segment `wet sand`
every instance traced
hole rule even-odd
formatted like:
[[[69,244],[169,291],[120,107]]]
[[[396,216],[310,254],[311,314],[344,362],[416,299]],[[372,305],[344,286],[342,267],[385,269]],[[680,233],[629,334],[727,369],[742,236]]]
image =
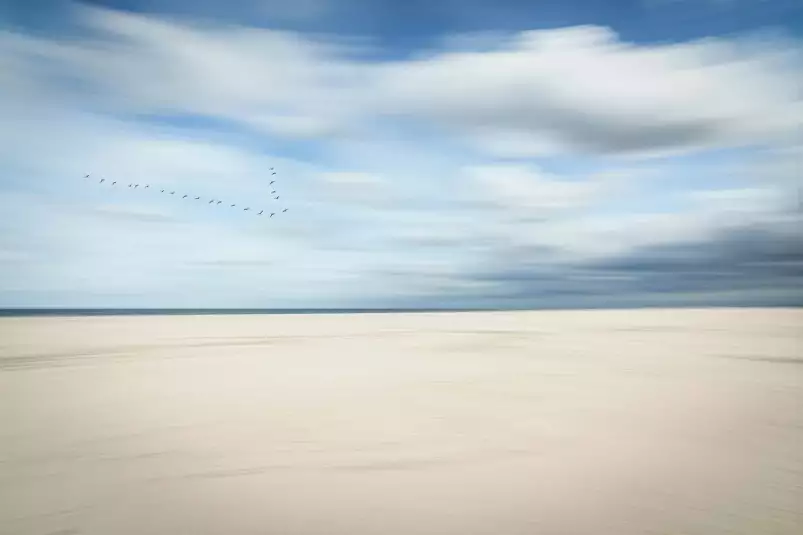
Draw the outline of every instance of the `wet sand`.
[[[210,534],[342,535],[761,534],[803,534],[803,310],[767,309],[673,310],[301,316],[172,316],[53,318],[6,318],[0,320],[0,533],[12,535],[147,535]]]

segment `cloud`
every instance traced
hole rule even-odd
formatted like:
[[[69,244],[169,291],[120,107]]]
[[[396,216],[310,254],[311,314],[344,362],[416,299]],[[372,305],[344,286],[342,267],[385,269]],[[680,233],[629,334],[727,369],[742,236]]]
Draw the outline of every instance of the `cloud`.
[[[780,39],[734,41],[711,39],[682,44],[638,45],[621,41],[610,29],[593,26],[529,31],[471,41],[473,49],[448,44],[409,60],[367,61],[377,51],[370,46],[277,30],[194,24],[185,20],[151,17],[85,6],[76,13],[91,32],[83,41],[31,38],[5,33],[0,45],[13,53],[6,61],[21,87],[61,82],[62,99],[92,94],[94,109],[151,113],[183,113],[222,118],[274,135],[308,140],[360,133],[374,120],[414,117],[427,124],[443,126],[494,156],[524,157],[559,152],[625,154],[746,144],[790,132],[803,118],[801,103],[794,88],[801,83],[801,62],[794,43]]]
[[[542,171],[521,166],[490,166],[469,168],[465,170],[468,184],[477,188],[477,193],[486,201],[506,208],[538,217],[542,217],[555,212],[585,207],[591,204],[603,193],[602,184],[591,181],[569,181],[550,176]]]
[[[381,177],[375,174],[360,172],[323,172],[318,177],[329,194],[338,201],[355,202],[367,204],[392,202],[394,198],[389,184]]]
[[[94,213],[100,216],[105,216],[113,219],[124,220],[146,223],[174,223],[179,221],[177,218],[154,210],[148,207],[143,207],[136,209],[111,205],[109,206],[103,206],[93,209]]]
[[[803,293],[799,284],[803,276],[803,240],[794,232],[775,232],[759,227],[745,226],[737,229],[726,229],[712,236],[675,243],[644,246],[592,261],[565,261],[558,252],[547,248],[521,250],[517,253],[497,254],[497,261],[477,266],[473,272],[463,274],[463,280],[476,282],[479,291],[468,291],[469,285],[441,302],[457,302],[467,306],[557,307],[642,306],[670,306],[678,304],[725,305],[741,304],[803,306]]]
[[[449,52],[385,67],[381,84],[396,113],[423,116],[487,142],[490,153],[536,154],[558,150],[610,154],[707,147],[754,142],[764,137],[792,131],[801,118],[800,101],[792,89],[799,81],[799,58],[786,43],[760,46],[713,40],[678,45],[642,46],[620,42],[614,32],[597,26],[522,32],[505,49],[482,52]]]
[[[337,86],[359,87],[360,65],[348,61],[349,46],[335,42],[323,43],[288,32],[255,29],[239,26],[208,26],[99,8],[81,7],[75,13],[90,32],[83,41],[34,39],[6,33],[3,39],[4,47],[46,60],[51,71],[30,68],[26,74],[41,85],[48,80],[62,83],[59,89],[71,98],[80,98],[85,91],[93,95],[95,109],[149,113],[181,112],[228,119],[257,129],[282,135],[306,137],[327,132],[355,105],[354,99]]]
[[[790,230],[798,221],[788,200],[797,181],[793,159],[799,155],[792,128],[801,115],[793,84],[798,82],[797,58],[782,40],[756,48],[748,41],[716,40],[656,46],[625,43],[609,30],[593,27],[460,37],[406,59],[388,59],[366,44],[304,34],[83,7],[75,13],[83,26],[70,38],[0,33],[0,160],[0,259],[0,303],[46,303],[122,306],[309,306],[427,302],[431,304],[526,304],[624,301],[689,294],[778,291],[800,278],[796,259],[778,251],[797,247]],[[153,191],[117,191],[79,178],[88,172],[124,183],[133,181],[251,206],[289,206],[289,214],[267,220],[167,198]],[[751,166],[733,171],[735,156],[715,156],[709,149],[749,144],[763,146]],[[663,154],[645,168],[610,156]],[[269,167],[278,170],[281,202],[272,200]],[[702,177],[694,185],[686,172]]]

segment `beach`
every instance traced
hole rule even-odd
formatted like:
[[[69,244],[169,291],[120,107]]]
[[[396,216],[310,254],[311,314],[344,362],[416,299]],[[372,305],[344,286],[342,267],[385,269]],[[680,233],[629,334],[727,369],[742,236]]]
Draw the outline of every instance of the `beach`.
[[[760,534],[803,534],[803,309],[756,308],[310,315],[131,316],[0,318],[0,533],[11,535],[146,535],[207,534],[343,535]]]

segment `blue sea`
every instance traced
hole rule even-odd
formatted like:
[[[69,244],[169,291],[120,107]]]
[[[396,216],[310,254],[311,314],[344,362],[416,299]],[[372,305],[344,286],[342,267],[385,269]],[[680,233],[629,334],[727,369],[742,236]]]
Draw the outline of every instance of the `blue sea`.
[[[464,312],[477,311],[489,311],[494,309],[402,308],[345,308],[305,309],[301,308],[281,309],[271,309],[199,308],[52,308],[0,308],[0,317],[57,316],[110,316],[153,315],[287,315],[353,314],[380,313]]]
[[[0,317],[65,316],[129,316],[152,315],[292,315],[359,314],[398,313],[477,312],[555,310],[613,310],[663,308],[678,309],[689,309],[714,307],[719,308],[798,308],[803,306],[797,299],[787,303],[729,303],[689,304],[674,303],[634,304],[603,304],[575,306],[557,306],[462,308],[335,308],[274,308],[270,309],[252,308],[55,308],[0,308]]]

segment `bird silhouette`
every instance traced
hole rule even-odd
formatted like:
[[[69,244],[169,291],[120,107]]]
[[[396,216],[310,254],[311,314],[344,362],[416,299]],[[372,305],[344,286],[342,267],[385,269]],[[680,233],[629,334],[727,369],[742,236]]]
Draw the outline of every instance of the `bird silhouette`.
[[[212,198],[208,200],[208,204],[213,205],[221,205],[224,201]],[[176,190],[169,191],[165,189],[160,189],[160,193],[169,193],[171,196],[176,194]],[[128,188],[139,188],[140,184],[136,183],[129,183]],[[279,200],[280,196],[276,195],[276,189],[270,191],[275,200]],[[106,183],[107,179],[102,177],[99,181],[100,184]],[[252,211],[251,207],[245,206],[242,211]],[[257,213],[257,215],[262,216],[265,212],[264,208]],[[143,184],[143,189],[150,189],[150,184]],[[190,194],[184,194],[181,198],[183,199],[190,198]],[[276,212],[270,212],[268,217],[272,217],[278,213]],[[201,200],[202,196],[194,196],[194,200]],[[113,186],[117,184],[116,180],[109,183]],[[229,206],[233,208],[238,205],[235,203],[233,203]],[[83,178],[89,178],[92,174],[86,174]],[[284,213],[289,210],[286,208],[280,211]],[[271,180],[271,184],[275,183],[275,180]],[[159,186],[155,186],[156,189]]]

